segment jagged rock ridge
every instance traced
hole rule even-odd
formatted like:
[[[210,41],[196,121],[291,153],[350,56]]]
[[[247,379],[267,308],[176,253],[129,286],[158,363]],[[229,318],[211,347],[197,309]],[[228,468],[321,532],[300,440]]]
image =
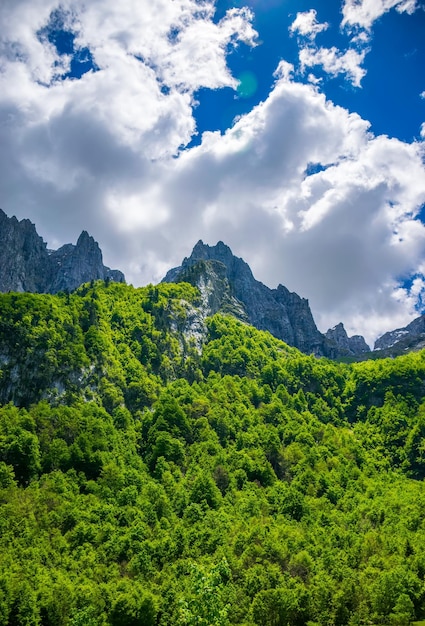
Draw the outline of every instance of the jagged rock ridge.
[[[275,289],[271,289],[255,279],[247,263],[234,255],[229,247],[220,241],[214,246],[209,246],[200,241],[195,246],[189,258],[185,258],[181,266],[171,269],[164,278],[164,282],[179,282],[186,281],[197,286],[205,296],[207,291],[215,296],[209,299],[210,314],[220,311],[228,312],[262,330],[268,330],[271,334],[306,353],[333,358],[348,354],[353,354],[354,346],[359,345],[362,351],[366,343],[353,339],[349,352],[340,347],[332,338],[327,338],[317,329],[307,300],[290,291],[281,284]]]
[[[273,290],[255,279],[247,263],[234,255],[228,246],[221,242],[214,246],[209,246],[199,241],[194,248],[190,257],[184,259],[182,265],[169,271],[163,281],[168,282],[188,282],[197,286],[202,294],[202,318],[220,311],[231,314],[239,319],[263,330],[267,330],[278,338],[308,354],[333,358],[363,354],[370,350],[361,336],[348,338],[343,325],[339,324],[324,335],[317,329],[307,300],[290,291],[282,285]],[[37,233],[34,225],[27,218],[19,222],[15,217],[9,218],[0,208],[0,291],[51,293],[75,290],[81,283],[99,279],[108,279],[124,283],[124,276],[119,270],[111,270],[103,265],[102,253],[97,243],[86,231],[82,232],[76,244],[67,244],[54,251],[47,250],[45,243]]]
[[[67,244],[55,251],[47,250],[46,244],[38,234],[33,223],[26,219],[19,221],[15,217],[9,218],[0,208],[0,292],[15,291],[19,292],[56,293],[60,291],[72,291],[84,282],[100,279],[108,279],[118,282],[125,282],[124,274],[118,270],[112,270],[103,265],[102,253],[96,241],[85,230],[81,234],[76,245]]]
[[[333,342],[337,345],[341,355],[354,356],[369,352],[370,348],[367,344],[363,336],[359,335],[355,335],[351,337],[348,336],[343,324],[341,322],[325,333],[326,338]]]
[[[394,330],[386,333],[377,339],[374,346],[374,351],[380,351],[388,353],[388,355],[398,355],[409,351],[421,349],[425,347],[425,315],[422,315],[415,319],[405,327]]]

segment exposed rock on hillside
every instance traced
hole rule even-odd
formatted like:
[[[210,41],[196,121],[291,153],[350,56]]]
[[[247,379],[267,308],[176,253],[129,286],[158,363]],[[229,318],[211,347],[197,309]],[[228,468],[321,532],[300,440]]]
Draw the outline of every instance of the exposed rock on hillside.
[[[9,218],[0,208],[0,291],[5,292],[11,291],[26,292],[42,292],[46,290],[46,279],[51,274],[49,256],[46,245],[37,233],[33,224],[27,218],[19,222],[15,217]]]
[[[50,254],[50,258],[54,269],[53,274],[53,280],[49,291],[53,293],[62,290],[73,290],[81,284],[91,280],[104,279],[108,279],[118,282],[124,282],[124,275],[118,270],[112,270],[103,265],[102,253],[97,243],[86,231],[83,231],[77,241],[77,245],[67,244]]]

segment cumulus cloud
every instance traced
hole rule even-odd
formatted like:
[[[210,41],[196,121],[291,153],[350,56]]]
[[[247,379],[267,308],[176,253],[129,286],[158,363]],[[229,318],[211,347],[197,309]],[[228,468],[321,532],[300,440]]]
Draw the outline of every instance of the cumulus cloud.
[[[366,52],[365,50],[359,51],[352,49],[342,52],[335,47],[329,48],[317,48],[305,47],[300,50],[299,57],[302,71],[309,67],[321,66],[325,72],[334,77],[340,74],[345,74],[348,80],[356,87],[360,87],[362,78],[366,75],[366,71],[362,66]]]
[[[314,40],[317,35],[329,27],[329,23],[319,23],[317,20],[317,11],[313,9],[309,10],[309,11],[297,13],[296,18],[289,28],[290,34],[297,34],[304,37],[308,37],[310,40]]]
[[[309,298],[320,327],[325,329],[343,319],[350,332],[364,332],[370,342],[380,331],[407,323],[414,314],[414,294],[401,289],[396,277],[407,276],[418,267],[425,253],[425,228],[416,217],[425,199],[424,169],[419,146],[369,134],[367,122],[328,101],[312,87],[290,81],[290,65],[283,63],[274,89],[267,100],[241,119],[226,134],[206,133],[200,146],[184,153],[162,172],[160,189],[139,192],[139,204],[150,215],[158,206],[172,208],[163,218],[160,229],[141,229],[137,236],[144,249],[160,251],[150,259],[157,267],[158,277],[170,265],[189,253],[191,244],[200,237],[212,244],[224,238],[236,253],[250,262],[257,277],[273,287],[279,282]],[[312,164],[321,165],[317,173],[309,174]]]
[[[425,172],[418,146],[405,144],[397,140],[370,136],[367,123],[359,117],[331,104],[312,87],[289,81],[287,77],[279,79],[268,100],[242,119],[222,137],[219,133],[207,134],[199,147],[184,155],[168,179],[165,193],[177,199],[174,212],[165,230],[174,232],[182,215],[186,215],[191,235],[199,232],[212,244],[225,232],[227,240],[237,253],[250,261],[257,276],[268,284],[275,285],[279,282],[309,298],[320,326],[325,329],[343,319],[350,332],[364,331],[370,341],[377,332],[408,322],[414,313],[412,297],[400,293],[396,277],[406,276],[420,263],[425,251],[425,227],[416,217],[425,199]],[[321,164],[321,171],[308,175],[310,163]]]
[[[323,79],[321,78],[316,77],[313,73],[309,73],[307,77],[308,82],[309,82],[312,84],[318,85],[323,82]]]
[[[226,64],[228,50],[241,43],[256,44],[249,10],[230,10],[220,22],[213,21],[213,3],[181,0],[151,2],[130,0],[119,7],[111,0],[90,2],[46,0],[2,0],[0,18],[5,27],[0,34],[0,184],[2,208],[9,214],[32,218],[51,248],[75,239],[84,227],[100,241],[107,264],[124,270],[129,281],[138,284],[159,280],[171,266],[179,263],[200,237],[211,245],[221,238],[252,265],[256,277],[273,287],[280,282],[308,299],[322,331],[342,320],[350,332],[363,332],[369,338],[410,321],[421,292],[419,279],[425,256],[425,228],[417,216],[425,200],[425,173],[422,142],[409,143],[371,135],[368,122],[327,100],[314,84],[296,83],[292,65],[282,60],[275,74],[276,82],[268,97],[225,132],[205,132],[198,146],[185,148],[196,131],[193,110],[197,88],[238,87]],[[65,78],[70,59],[60,54],[48,36],[54,10],[60,10],[63,28],[74,35],[74,49],[91,51],[92,68],[78,79]],[[321,63],[331,73],[345,72],[354,83],[361,81],[360,58],[344,57],[332,51],[321,54]],[[407,289],[399,281],[414,274],[419,280]]]
[[[227,51],[242,42],[255,46],[256,34],[251,25],[252,15],[248,9],[231,9],[219,23],[213,22],[214,2],[189,0],[158,0],[154,5],[149,1],[131,0],[120,4],[107,0],[86,3],[80,0],[4,0],[0,6],[0,111],[6,123],[1,125],[2,165],[0,183],[10,208],[24,214],[38,196],[35,217],[41,216],[54,197],[58,202],[51,224],[52,231],[65,235],[63,225],[73,223],[61,215],[78,200],[72,212],[86,214],[94,223],[104,210],[104,196],[109,190],[116,195],[123,186],[131,190],[135,180],[142,184],[146,178],[153,179],[152,162],[177,155],[180,147],[189,142],[195,131],[193,92],[201,87],[214,89],[226,86],[236,88],[237,82],[226,65]],[[92,58],[92,69],[77,79],[66,78],[70,55],[61,55],[48,37],[59,21],[61,29],[73,38],[75,51],[88,50]]]
[[[335,47],[316,47],[315,40],[317,34],[328,29],[329,23],[318,23],[317,18],[317,12],[313,9],[309,11],[297,13],[296,18],[289,28],[290,34],[298,34],[300,48],[299,52],[300,70],[304,74],[307,68],[321,67],[323,71],[333,77],[343,74],[355,87],[360,87],[362,78],[366,75],[366,71],[362,66],[367,50],[363,46],[369,39],[361,36],[365,33],[360,33],[352,39],[352,45],[356,44],[356,48],[352,47],[345,51],[341,51]],[[318,84],[319,80],[313,74],[309,74],[307,79],[312,83]]]
[[[412,15],[418,7],[418,0],[344,0],[342,11],[343,17],[341,26],[351,28],[361,28],[370,31],[374,22],[394,7],[400,13],[405,12]]]

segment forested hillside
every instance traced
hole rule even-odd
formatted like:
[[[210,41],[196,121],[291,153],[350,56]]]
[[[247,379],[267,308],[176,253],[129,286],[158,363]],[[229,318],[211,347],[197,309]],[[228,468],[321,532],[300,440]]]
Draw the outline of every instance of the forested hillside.
[[[100,281],[59,295],[0,294],[0,626],[202,626],[403,625],[425,616],[425,352],[349,365],[306,356],[264,332],[220,314],[204,320],[199,292],[189,284],[164,284],[137,289],[125,285]]]

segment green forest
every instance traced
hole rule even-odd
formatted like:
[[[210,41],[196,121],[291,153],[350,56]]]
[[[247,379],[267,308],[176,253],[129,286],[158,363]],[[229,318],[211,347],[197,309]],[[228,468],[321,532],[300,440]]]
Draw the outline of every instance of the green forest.
[[[100,280],[59,295],[0,294],[0,626],[348,626],[366,625],[403,626],[425,618],[425,352],[348,364],[307,356],[261,331],[222,314],[199,320],[200,293],[188,284],[163,284],[138,288]]]

